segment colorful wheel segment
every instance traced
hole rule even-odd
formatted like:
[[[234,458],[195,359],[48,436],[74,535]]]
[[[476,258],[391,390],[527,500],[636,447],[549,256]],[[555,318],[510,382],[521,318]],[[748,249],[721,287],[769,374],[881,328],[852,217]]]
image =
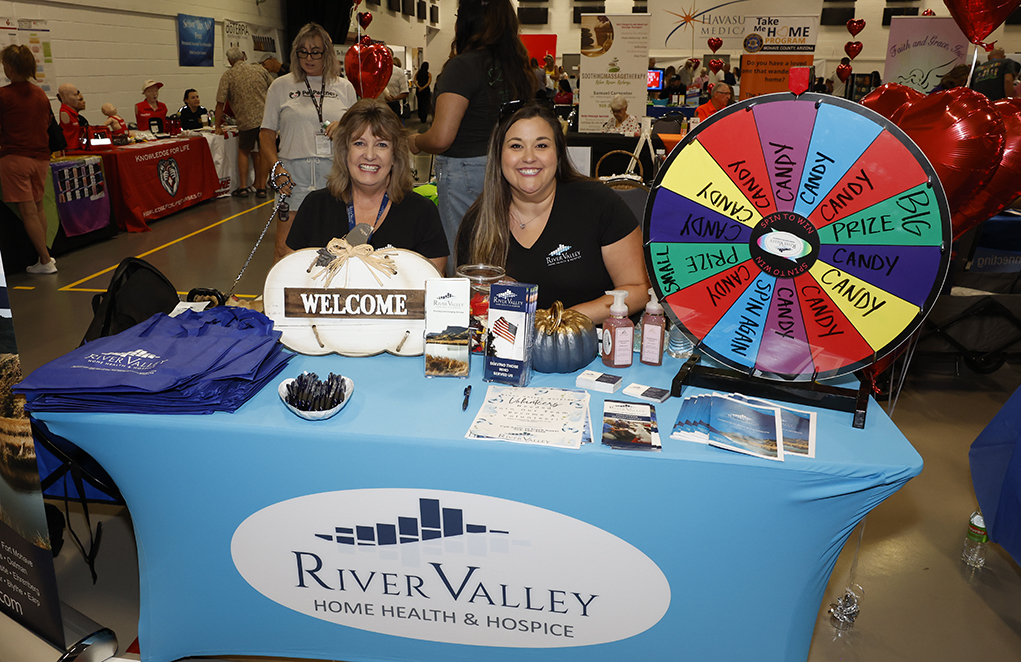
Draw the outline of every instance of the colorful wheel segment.
[[[647,268],[668,315],[698,342],[700,350],[733,368],[754,376],[797,381],[830,378],[864,368],[898,347],[922,322],[942,288],[949,267],[950,215],[944,192],[926,157],[898,127],[866,108],[831,96],[778,94],[754,98],[717,113],[688,136],[672,153],[658,176],[646,209],[645,240]]]

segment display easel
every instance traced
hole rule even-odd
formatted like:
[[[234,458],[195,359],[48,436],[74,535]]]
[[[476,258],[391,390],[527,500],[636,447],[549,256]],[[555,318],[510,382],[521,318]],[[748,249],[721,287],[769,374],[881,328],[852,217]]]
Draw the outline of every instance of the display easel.
[[[738,392],[751,396],[853,413],[852,427],[864,429],[870,392],[865,382],[861,381],[858,390],[826,385],[815,381],[805,382],[783,382],[763,379],[730,369],[700,365],[701,355],[695,353],[683,364],[673,379],[671,387],[671,396],[680,398],[683,386],[689,386],[731,393]]]

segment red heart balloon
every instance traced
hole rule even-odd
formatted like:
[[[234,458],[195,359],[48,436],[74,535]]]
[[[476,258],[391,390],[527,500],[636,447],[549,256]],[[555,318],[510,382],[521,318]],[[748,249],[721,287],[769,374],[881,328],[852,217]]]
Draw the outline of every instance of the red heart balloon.
[[[372,21],[373,15],[369,12],[359,12],[357,15],[357,19],[358,23],[363,30],[369,26]]]
[[[687,61],[692,64],[693,69],[697,69],[701,63],[700,59],[696,58],[691,58]]]
[[[959,87],[931,94],[910,104],[906,111],[900,114],[896,123],[916,144],[930,161],[945,190],[951,212],[960,208],[993,177],[1003,155],[1005,139],[1003,119],[985,96],[967,88]]]
[[[712,37],[707,40],[708,46],[714,54],[717,52],[722,45],[723,42],[721,38],[716,37]]]
[[[722,68],[725,63],[721,60],[715,58],[710,60],[708,64],[708,68],[715,74],[719,72]]]
[[[848,57],[852,60],[862,51],[863,46],[862,42],[858,41],[849,41],[844,45],[844,50]]]
[[[863,105],[896,123],[896,118],[903,114],[912,102],[925,98],[925,94],[907,86],[894,83],[887,83],[872,91],[859,102]]]
[[[358,96],[362,98],[375,98],[384,90],[390,78],[393,67],[392,57],[389,50],[383,42],[366,45],[357,43],[350,47],[344,58],[345,70],[346,75],[353,85]]]
[[[922,13],[923,16],[934,16],[936,15],[933,9],[925,9]]]
[[[857,36],[865,27],[866,23],[864,19],[851,19],[847,21],[846,26],[848,31],[851,35],[853,37]]]
[[[999,213],[1021,194],[1021,99],[1009,98],[993,102],[993,107],[999,114],[1005,125],[1005,140],[1003,152],[997,168],[986,185],[978,191],[952,213],[952,223],[955,240],[972,227]]]
[[[852,72],[852,67],[848,64],[841,64],[836,67],[836,73],[840,80],[846,83]]]
[[[943,0],[957,24],[973,44],[978,44],[1004,22],[1009,15],[1021,4],[1021,0]]]

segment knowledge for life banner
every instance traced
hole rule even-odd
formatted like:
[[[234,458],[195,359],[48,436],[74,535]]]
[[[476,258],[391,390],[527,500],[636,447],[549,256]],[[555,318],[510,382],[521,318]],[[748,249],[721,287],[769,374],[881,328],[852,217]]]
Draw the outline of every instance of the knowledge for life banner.
[[[618,94],[628,101],[628,114],[638,117],[644,116],[647,99],[648,45],[650,18],[648,14],[602,15],[584,13],[581,18],[581,60],[579,90],[580,100],[579,132],[601,132],[603,124],[611,118],[610,103]]]
[[[926,94],[939,84],[943,76],[959,64],[967,64],[968,40],[952,17],[921,17],[895,17],[891,20],[883,81],[904,85]]]

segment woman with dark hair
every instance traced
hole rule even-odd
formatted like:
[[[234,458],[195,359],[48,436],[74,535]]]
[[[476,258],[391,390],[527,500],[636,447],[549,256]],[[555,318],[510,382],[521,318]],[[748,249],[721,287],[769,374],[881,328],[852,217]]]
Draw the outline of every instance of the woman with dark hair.
[[[956,66],[942,77],[940,83],[931,90],[929,94],[964,86],[968,83],[970,72],[970,66],[963,64]]]
[[[330,140],[335,130],[333,126],[357,100],[353,85],[341,75],[341,65],[336,55],[332,41],[326,30],[316,23],[309,23],[300,30],[293,41],[291,55],[291,73],[273,80],[267,93],[259,140],[260,151],[266,163],[273,164],[280,158],[283,167],[269,174],[272,179],[281,174],[289,174],[294,184],[290,194],[289,206],[294,211],[299,209],[305,197],[312,191],[325,187],[327,175],[332,165],[333,147]],[[286,252],[286,239],[290,224],[281,217],[276,234],[275,257],[278,261]],[[279,156],[277,149],[278,134],[280,139]]]
[[[485,173],[488,139],[500,116],[501,104],[515,100],[526,100],[534,97],[537,83],[528,66],[528,54],[520,39],[517,15],[509,0],[459,0],[452,51],[454,55],[445,65],[437,80],[433,123],[426,132],[410,136],[411,153],[425,152],[435,154],[439,211],[449,241],[453,240],[465,212],[481,192]]]
[[[418,115],[421,122],[426,124],[432,101],[432,93],[430,88],[432,81],[432,76],[429,70],[429,62],[423,62],[418,71],[415,78]]]
[[[648,301],[649,278],[645,266],[641,233],[636,219],[621,197],[607,186],[579,174],[568,160],[566,141],[557,119],[547,108],[532,101],[501,122],[491,138],[483,192],[466,215],[457,239],[458,263],[483,263],[505,267],[507,275],[518,281],[539,284],[538,307],[549,308],[556,299],[600,324],[608,317],[612,298],[604,293],[615,289],[628,291],[627,303],[629,314],[642,310]]]
[[[196,90],[191,88],[185,91],[183,99],[185,105],[177,112],[181,123],[181,128],[186,130],[197,129],[209,124],[209,118],[207,109],[201,106],[199,95]]]
[[[23,45],[8,45],[0,54],[4,74],[12,82],[0,89],[0,184],[5,202],[16,204],[27,234],[38,255],[38,261],[25,269],[30,274],[50,274],[58,272],[55,261],[49,254],[47,244],[47,222],[43,201],[45,180],[50,174],[49,164],[50,154],[47,128],[53,115],[45,92],[30,81],[36,77],[36,60],[30,48]]]
[[[570,83],[567,79],[560,79],[558,82],[558,91],[554,98],[554,103],[560,105],[569,105],[573,104],[573,92],[571,88]]]
[[[287,253],[303,248],[326,246],[331,239],[343,237],[359,223],[372,227],[369,243],[376,248],[390,246],[416,251],[431,261],[442,275],[449,251],[435,203],[412,191],[411,155],[407,147],[406,133],[400,120],[385,102],[372,98],[359,101],[351,107],[337,125],[334,135],[334,160],[325,188],[311,192],[298,210],[287,238]]]

